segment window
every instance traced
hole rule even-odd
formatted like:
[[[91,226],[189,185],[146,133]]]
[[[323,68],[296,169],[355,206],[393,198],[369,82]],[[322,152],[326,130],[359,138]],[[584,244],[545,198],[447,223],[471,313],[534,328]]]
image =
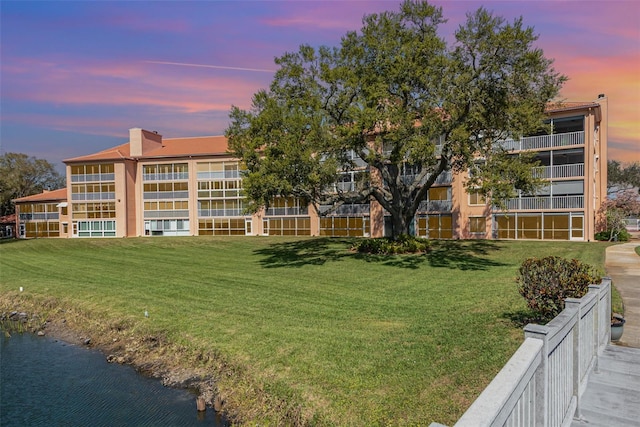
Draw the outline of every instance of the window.
[[[433,214],[431,215],[422,215],[417,217],[416,222],[416,228],[415,232],[417,237],[425,237],[437,239],[453,238],[452,217],[450,214]]]
[[[506,216],[502,215],[496,215],[495,218],[496,229],[496,233],[495,237],[502,239],[516,239],[516,219],[515,215]]]
[[[244,218],[215,218],[211,219],[200,219],[198,222],[198,235],[241,235],[250,234],[250,222],[246,222]],[[249,228],[245,233],[245,227]]]
[[[329,217],[320,217],[320,236],[344,236],[361,237],[370,235],[370,217]]]
[[[72,203],[72,218],[74,219],[115,218],[116,212],[115,202],[92,202],[88,203]]]
[[[115,220],[105,220],[103,221],[82,221],[74,222],[73,227],[74,233],[77,233],[78,237],[116,237],[116,227]]]
[[[270,218],[265,218],[266,223],[265,230],[270,235],[295,235],[299,236],[304,235],[310,235],[310,217],[272,217]]]
[[[482,234],[486,233],[486,218],[484,217],[470,217],[469,220],[469,227],[470,233],[475,234]]]
[[[185,163],[178,163],[176,164],[159,164],[143,165],[143,181],[155,181],[166,180],[170,181],[177,180],[188,180],[188,165]]]
[[[469,195],[469,205],[485,205],[486,203],[485,197],[477,190],[470,190]]]

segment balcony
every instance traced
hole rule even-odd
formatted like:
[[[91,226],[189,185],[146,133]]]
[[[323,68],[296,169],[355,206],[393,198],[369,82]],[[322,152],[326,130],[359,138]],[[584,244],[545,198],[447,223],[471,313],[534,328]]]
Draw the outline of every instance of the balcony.
[[[524,150],[549,149],[553,148],[580,145],[584,144],[584,131],[576,131],[578,132],[573,132],[549,135],[542,135],[538,136],[524,137],[517,141],[511,139],[500,141],[498,142],[498,146],[507,150],[513,150],[517,151]]]
[[[289,216],[304,215],[308,215],[308,207],[270,207],[265,211],[265,216]]]
[[[365,216],[370,214],[370,204],[368,203],[357,204],[356,202],[352,204],[344,204],[340,206],[334,211],[326,216]],[[321,205],[320,210],[321,214],[325,214],[333,207],[330,205]]]
[[[417,212],[450,212],[452,209],[452,200],[433,200],[431,201],[425,201],[421,202],[418,208]]]
[[[143,199],[146,200],[173,199],[189,199],[189,191],[159,191],[157,192],[143,192]]]
[[[451,184],[452,180],[452,175],[451,171],[444,171],[439,175],[433,185],[444,185]],[[402,176],[404,184],[411,184],[415,179],[416,175],[407,174]],[[424,184],[430,177],[428,174],[422,181]]]
[[[157,211],[144,211],[144,219],[161,218],[182,218],[186,219],[189,218],[189,210],[159,210]]]
[[[71,183],[84,182],[100,182],[115,181],[115,173],[104,173],[102,174],[79,174],[71,175]]]
[[[170,172],[166,173],[147,173],[143,174],[143,181],[169,181],[188,180],[189,176],[188,172]]]
[[[575,164],[569,164],[563,165],[549,166],[537,167],[533,169],[533,176],[537,178],[546,179],[562,178],[579,177],[584,177],[584,163],[577,163]]]
[[[241,178],[241,172],[238,170],[229,170],[225,171],[211,171],[197,172],[197,180],[213,180],[232,179],[236,179]]]
[[[114,192],[96,192],[92,193],[72,193],[72,201],[91,201],[114,200],[116,199]]]
[[[48,212],[44,213],[20,213],[19,218],[22,221],[41,221],[58,220],[59,216],[58,212]]]
[[[243,209],[235,208],[236,209],[232,208],[228,209],[198,209],[198,216],[202,218],[203,217],[236,217],[244,215]]]
[[[584,206],[584,196],[580,195],[581,196],[546,196],[538,197],[534,196],[530,197],[524,197],[511,199],[507,201],[507,210],[511,211],[516,210],[533,210],[538,211],[542,210],[563,209],[582,209]]]

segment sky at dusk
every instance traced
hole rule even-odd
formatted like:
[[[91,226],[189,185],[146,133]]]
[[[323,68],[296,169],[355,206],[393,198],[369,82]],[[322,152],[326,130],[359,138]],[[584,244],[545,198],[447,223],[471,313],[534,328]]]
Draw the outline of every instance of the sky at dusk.
[[[165,137],[220,135],[226,130],[231,105],[249,109],[253,93],[269,86],[275,69],[274,58],[298,49],[301,44],[337,46],[345,32],[362,28],[362,15],[399,9],[400,1],[141,1],[0,1],[0,153],[18,152],[49,160],[62,171],[61,159],[90,154],[128,141],[128,128],[138,127],[157,131]],[[554,63],[555,70],[570,77],[560,95],[566,101],[593,101],[603,92],[609,99],[609,158],[623,162],[640,161],[640,1],[468,1],[432,1],[441,7],[448,23],[440,27],[440,34],[452,43],[454,30],[466,20],[465,14],[483,6],[510,21],[520,16],[539,36],[537,44]]]

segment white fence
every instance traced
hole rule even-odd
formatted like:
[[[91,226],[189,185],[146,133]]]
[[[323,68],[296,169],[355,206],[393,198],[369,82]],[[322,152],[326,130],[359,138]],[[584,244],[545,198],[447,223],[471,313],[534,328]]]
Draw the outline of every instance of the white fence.
[[[528,324],[525,328],[525,341],[502,369],[455,425],[455,427],[507,426],[537,426],[550,427],[570,425],[573,419],[580,417],[580,403],[591,371],[597,369],[598,357],[610,340],[611,302],[611,279],[605,277],[599,285],[590,285],[588,293],[580,299],[567,298],[564,310],[547,325]],[[433,422],[430,427],[442,426]]]
[[[625,221],[626,229],[631,232],[640,231],[640,219],[634,218],[636,219],[625,219]]]

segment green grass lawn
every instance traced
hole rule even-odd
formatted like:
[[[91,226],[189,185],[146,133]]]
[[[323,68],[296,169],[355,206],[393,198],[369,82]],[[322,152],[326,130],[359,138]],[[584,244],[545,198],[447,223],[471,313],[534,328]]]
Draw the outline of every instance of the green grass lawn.
[[[288,409],[297,408],[302,418],[319,425],[426,425],[434,421],[453,424],[523,341],[521,327],[512,321],[526,310],[514,280],[519,266],[526,257],[554,255],[580,259],[604,270],[604,251],[607,244],[562,242],[440,241],[429,255],[369,256],[349,252],[349,240],[314,238],[232,238],[182,237],[174,238],[82,239],[43,239],[0,244],[0,292],[13,295],[21,285],[25,293],[42,299],[53,298],[108,323],[125,318],[132,328],[160,334],[194,352],[217,354],[237,369],[238,375],[220,380],[220,388],[243,388],[244,405],[252,407],[252,390],[288,403]],[[266,414],[263,423],[278,422],[278,408],[250,408]]]

